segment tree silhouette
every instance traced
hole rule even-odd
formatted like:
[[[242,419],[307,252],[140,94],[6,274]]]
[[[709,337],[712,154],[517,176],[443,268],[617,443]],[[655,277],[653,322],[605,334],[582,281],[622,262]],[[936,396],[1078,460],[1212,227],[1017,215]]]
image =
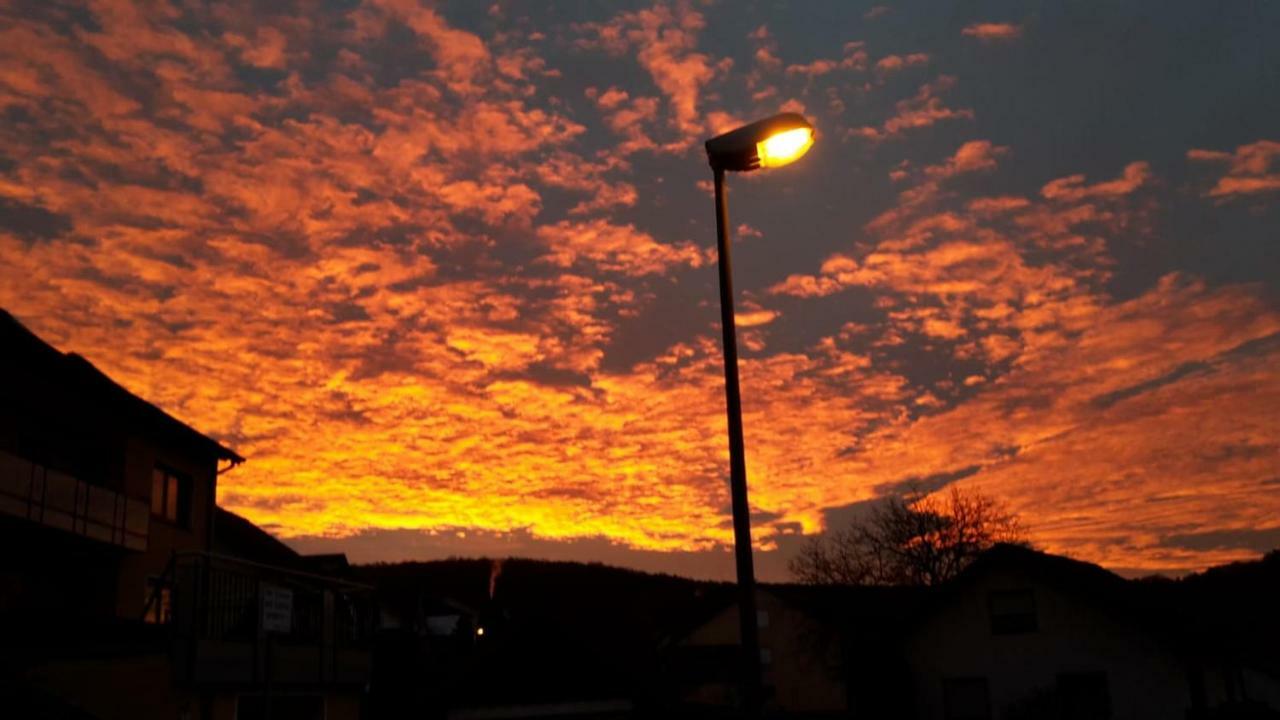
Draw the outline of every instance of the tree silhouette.
[[[888,498],[872,510],[864,520],[811,539],[789,563],[790,572],[798,581],[813,584],[867,585],[936,585],[955,577],[980,553],[998,543],[1027,544],[1026,535],[1018,518],[994,499],[979,492],[952,487],[946,494],[931,494],[915,489]]]

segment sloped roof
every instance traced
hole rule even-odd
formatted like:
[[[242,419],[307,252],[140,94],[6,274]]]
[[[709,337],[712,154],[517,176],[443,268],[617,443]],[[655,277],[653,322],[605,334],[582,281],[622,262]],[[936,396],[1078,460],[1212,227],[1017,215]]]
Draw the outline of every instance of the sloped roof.
[[[214,548],[216,553],[262,564],[301,570],[311,570],[300,554],[255,524],[239,515],[219,506],[216,510],[214,521]]]
[[[998,544],[981,554],[952,581],[939,586],[934,606],[947,603],[953,597],[964,592],[975,581],[991,572],[1011,570],[1077,598],[1111,614],[1128,615],[1134,613],[1145,615],[1144,621],[1153,620],[1145,605],[1146,597],[1130,582],[1098,565],[1040,551],[1023,545],[1009,544]]]
[[[1193,601],[1196,588],[1185,581],[1163,580],[1128,580],[1097,565],[1020,546],[1001,544],[983,553],[951,583],[941,588],[937,598],[940,605],[963,591],[976,579],[991,571],[1013,569],[1030,578],[1045,584],[1133,627],[1141,629],[1171,648],[1183,651],[1212,651],[1239,654],[1231,639],[1245,626],[1256,626],[1256,618],[1231,617],[1231,613],[1207,603],[1198,607]],[[1216,600],[1231,602],[1220,596]]]
[[[1123,592],[1128,585],[1125,579],[1095,564],[1041,551],[1022,545],[1001,543],[980,554],[961,574],[955,582],[962,584],[971,577],[983,574],[994,568],[1015,568],[1031,576],[1056,584],[1067,584],[1078,591],[1102,593]]]
[[[198,452],[237,464],[244,460],[240,455],[130,392],[96,368],[86,359],[74,353],[63,353],[41,339],[24,326],[7,311],[0,309],[0,364],[0,374],[14,385],[3,394],[34,393],[29,384],[34,380],[44,387],[56,389],[61,398],[41,398],[48,401],[75,402],[77,410],[118,423],[123,423],[154,438],[187,446]]]

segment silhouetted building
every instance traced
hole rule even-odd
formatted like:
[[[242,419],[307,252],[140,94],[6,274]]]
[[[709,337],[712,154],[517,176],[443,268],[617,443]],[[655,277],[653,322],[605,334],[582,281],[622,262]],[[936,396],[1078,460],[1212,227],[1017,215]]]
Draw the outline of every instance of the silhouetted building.
[[[6,640],[0,650],[5,694],[31,704],[18,712],[109,718],[167,717],[243,719],[262,716],[269,695],[277,717],[318,718],[356,717],[369,671],[370,595],[366,587],[313,572],[314,567],[334,567],[334,557],[315,565],[242,518],[215,507],[218,473],[244,461],[239,455],[122,388],[78,355],[58,352],[0,310],[0,632]]]
[[[922,601],[924,592],[915,588],[817,586],[766,584],[757,588],[757,614],[766,709],[772,715],[809,718],[842,717],[899,717],[905,703],[902,668],[888,665],[889,645],[899,639],[903,622]],[[712,599],[707,617],[672,641],[663,654],[663,682],[668,686],[671,710],[689,716],[733,715],[740,698],[738,608],[734,594],[725,592]]]
[[[1278,718],[1280,706],[1280,637],[1275,636],[1274,604],[1265,610],[1267,599],[1220,596],[1210,582],[1128,581],[1095,565],[1005,544],[983,554],[955,580],[937,588],[900,588],[762,585],[756,595],[768,713],[783,717],[915,718],[919,720],[1126,719]],[[689,716],[731,715],[739,694],[737,607],[727,592],[692,630],[679,636],[664,653],[664,679],[672,709]],[[1255,579],[1237,588],[1270,593],[1275,602],[1278,555],[1272,560],[1270,585]]]
[[[917,717],[924,719],[993,718],[1163,718],[1268,717],[1247,713],[1280,708],[1280,679],[1271,674],[1276,669],[1252,665],[1221,642],[1224,638],[1202,633],[1203,619],[1182,608],[1180,587],[1173,583],[1153,585],[1127,581],[1095,565],[1015,546],[998,546],[978,558],[964,573],[938,593],[903,638],[901,656],[910,670]]]

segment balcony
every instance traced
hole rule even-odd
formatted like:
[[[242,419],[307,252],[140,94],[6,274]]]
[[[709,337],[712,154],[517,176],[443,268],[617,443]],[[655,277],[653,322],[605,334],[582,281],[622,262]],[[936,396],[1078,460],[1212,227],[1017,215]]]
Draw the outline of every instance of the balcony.
[[[169,604],[168,620],[172,628],[174,668],[180,683],[203,687],[303,689],[364,686],[370,678],[371,644],[375,616],[371,588],[347,581],[210,554],[178,555],[153,599],[153,604]]]
[[[147,550],[150,513],[147,503],[106,488],[100,487],[10,453],[0,450],[0,514],[22,518],[38,524],[134,551]]]

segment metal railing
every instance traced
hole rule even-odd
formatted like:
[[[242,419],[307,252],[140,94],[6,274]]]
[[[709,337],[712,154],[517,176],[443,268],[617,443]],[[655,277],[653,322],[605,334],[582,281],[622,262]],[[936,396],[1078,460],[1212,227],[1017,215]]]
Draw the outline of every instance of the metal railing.
[[[194,638],[228,640],[251,640],[266,632],[287,643],[363,644],[371,639],[376,616],[371,587],[359,583],[212,553],[195,552],[177,554],[171,560],[160,583],[169,588],[172,601],[172,621],[177,631]],[[267,595],[289,598],[287,609],[268,610],[264,605]],[[274,624],[266,615],[275,612]]]
[[[371,587],[351,581],[209,553],[175,554],[158,583],[166,589],[171,611],[168,618],[176,678],[199,685],[232,685],[243,688],[279,686],[305,686],[360,685],[368,681],[376,610]],[[143,615],[161,597],[159,585]]]

